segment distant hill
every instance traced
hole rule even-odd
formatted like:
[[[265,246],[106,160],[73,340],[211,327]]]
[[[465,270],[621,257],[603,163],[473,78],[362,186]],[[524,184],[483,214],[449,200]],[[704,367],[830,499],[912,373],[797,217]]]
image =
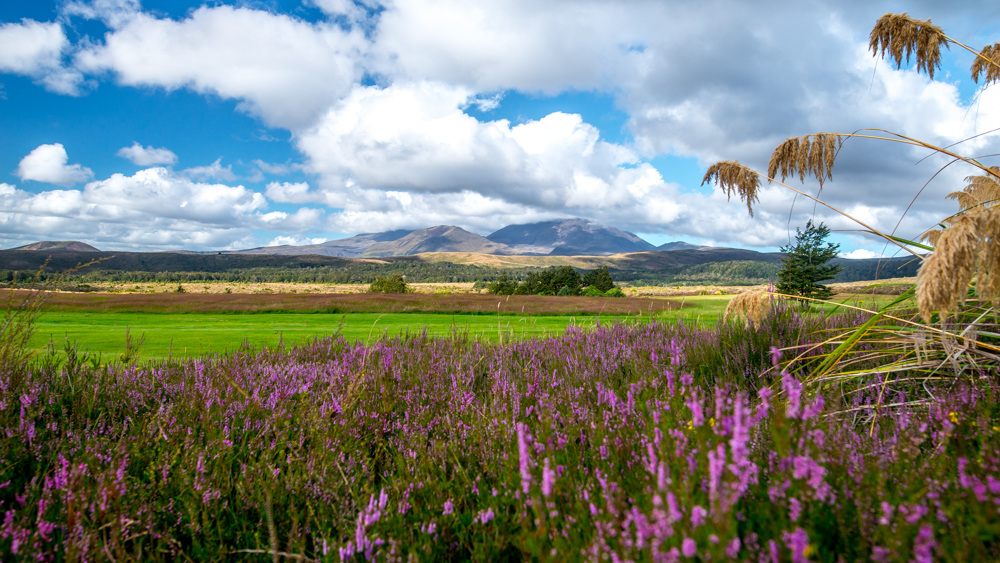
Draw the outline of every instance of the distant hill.
[[[348,258],[361,256],[371,247],[376,244],[396,241],[415,232],[407,230],[396,230],[378,233],[361,234],[343,239],[327,241],[319,244],[298,246],[286,245],[254,248],[245,250],[230,251],[226,253],[241,254],[296,255],[314,255],[340,257]]]
[[[488,240],[505,245],[514,250],[511,254],[535,255],[590,256],[604,256],[623,253],[656,250],[655,246],[633,234],[584,219],[569,219],[558,221],[551,221],[520,225],[509,225],[487,236]]]
[[[363,234],[313,245],[265,247],[227,252],[237,254],[306,255],[320,255],[353,258],[407,256],[429,252],[469,252],[485,254],[508,254],[513,252],[504,245],[495,243],[482,236],[454,226],[438,226],[429,228],[411,231],[399,230],[370,234]]]
[[[372,257],[407,256],[430,252],[469,252],[487,254],[512,254],[511,249],[503,244],[499,244],[482,236],[454,226],[439,226],[413,231],[398,239],[391,241],[378,242],[370,246],[363,252],[361,256]]]
[[[377,233],[363,234],[313,245],[264,247],[225,252],[239,254],[299,255],[317,255],[349,258],[407,256],[425,253],[469,253],[508,256],[515,255],[538,256],[608,256],[625,253],[660,250],[704,249],[708,248],[681,242],[668,243],[658,248],[634,234],[584,219],[569,219],[507,226],[485,237],[454,226],[439,226],[411,231],[399,230]]]
[[[48,251],[59,250],[83,252],[100,252],[100,250],[88,244],[77,241],[40,241],[12,249],[11,250]]]
[[[681,241],[676,241],[659,245],[655,250],[665,251],[688,250],[692,250],[707,249],[712,247],[695,245]]]

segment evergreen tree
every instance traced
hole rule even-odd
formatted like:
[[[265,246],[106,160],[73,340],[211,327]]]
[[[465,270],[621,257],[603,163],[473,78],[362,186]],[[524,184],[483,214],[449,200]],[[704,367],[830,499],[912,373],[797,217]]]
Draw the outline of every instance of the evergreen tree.
[[[606,292],[615,287],[613,279],[607,266],[589,271],[583,276],[583,285],[589,287],[593,287],[597,289],[601,292]]]
[[[797,234],[794,244],[781,247],[781,252],[787,255],[782,260],[784,267],[779,273],[779,282],[775,288],[782,294],[813,298],[825,299],[832,296],[832,291],[816,282],[832,279],[842,270],[841,266],[827,264],[838,254],[839,244],[823,243],[831,231],[821,222],[817,227],[809,220],[804,231],[797,228]],[[803,301],[803,307],[808,309],[808,301]]]
[[[513,295],[518,286],[517,282],[510,279],[507,273],[503,273],[499,279],[490,283],[488,287],[488,292],[492,294],[503,295]]]

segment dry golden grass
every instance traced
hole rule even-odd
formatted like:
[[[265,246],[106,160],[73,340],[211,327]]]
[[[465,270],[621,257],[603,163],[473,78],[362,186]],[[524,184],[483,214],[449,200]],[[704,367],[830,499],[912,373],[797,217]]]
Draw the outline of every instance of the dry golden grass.
[[[738,161],[720,161],[710,166],[702,180],[702,185],[712,182],[726,193],[727,197],[731,199],[733,193],[737,193],[746,204],[751,218],[753,214],[753,205],[758,199],[757,193],[760,186],[760,179],[757,173],[743,166]]]
[[[927,20],[916,20],[905,13],[898,14],[887,13],[878,19],[870,35],[869,48],[875,56],[889,56],[895,61],[897,68],[901,68],[904,56],[908,64],[913,54],[919,71],[925,71],[931,79],[936,69],[940,67],[941,56],[940,51],[942,46],[947,48],[949,42],[942,29]]]
[[[467,265],[486,266],[500,268],[543,267],[567,265],[582,269],[594,269],[603,266],[614,267],[617,263],[615,258],[625,256],[621,254],[610,256],[561,256],[493,255],[474,253],[423,253],[418,256],[422,261],[434,263],[445,262]]]
[[[176,293],[178,286],[183,287],[185,293],[196,293],[219,294],[223,293],[252,294],[316,293],[321,294],[351,294],[367,292],[369,284],[342,284],[271,282],[261,283],[223,282],[186,282],[93,282],[88,285],[97,292],[118,293]],[[473,283],[414,283],[408,285],[415,293],[473,293]]]
[[[732,318],[737,317],[743,318],[749,324],[757,324],[766,316],[771,309],[775,298],[772,293],[766,290],[755,290],[742,293],[731,300],[727,306],[723,315],[723,320],[727,322]]]
[[[921,267],[917,277],[917,290],[918,306],[922,317],[929,322],[933,312],[939,310],[943,318],[951,310],[964,303],[969,283],[972,277],[977,256],[979,252],[979,237],[977,221],[968,214],[958,218],[952,226],[944,230],[938,238],[935,250]]]
[[[790,138],[774,149],[769,163],[768,174],[769,178],[777,178],[779,173],[782,180],[797,173],[800,177],[800,181],[804,181],[807,173],[817,177],[821,190],[825,180],[832,179],[832,170],[837,152],[844,142],[839,134],[821,133],[799,137]]]
[[[1000,166],[993,166],[988,169],[997,176],[986,174],[969,176],[965,178],[967,185],[963,190],[948,194],[947,198],[957,200],[962,211],[984,206],[995,205],[1000,201],[1000,183],[998,179],[1000,175]]]
[[[984,85],[1000,80],[1000,43],[993,43],[995,44],[983,47],[973,64],[971,70],[973,80],[978,84],[980,75],[984,75]]]

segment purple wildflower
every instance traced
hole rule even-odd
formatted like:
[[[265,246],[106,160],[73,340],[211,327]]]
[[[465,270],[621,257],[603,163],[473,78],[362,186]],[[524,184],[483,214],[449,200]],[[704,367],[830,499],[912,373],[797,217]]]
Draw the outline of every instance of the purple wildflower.
[[[914,542],[913,553],[915,563],[931,563],[933,560],[933,553],[935,546],[934,533],[932,527],[925,524],[920,529]]]
[[[555,482],[556,476],[555,471],[552,470],[550,466],[550,462],[549,458],[545,458],[543,467],[541,488],[543,496],[547,498],[547,497],[551,496]]]
[[[682,545],[682,552],[684,556],[690,558],[695,556],[697,552],[697,545],[694,539],[690,538],[684,538]]]

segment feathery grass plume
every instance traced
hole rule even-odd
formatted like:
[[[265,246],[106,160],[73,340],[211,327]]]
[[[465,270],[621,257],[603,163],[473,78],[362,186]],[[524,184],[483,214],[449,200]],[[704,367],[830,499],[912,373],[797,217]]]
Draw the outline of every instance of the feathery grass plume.
[[[1000,43],[994,43],[993,45],[984,47],[976,58],[971,68],[972,78],[978,85],[980,74],[984,74],[984,86],[994,82],[1000,81]]]
[[[935,251],[922,264],[917,277],[917,293],[918,309],[925,322],[929,322],[934,311],[940,311],[941,317],[946,317],[949,311],[964,303],[980,249],[980,239],[977,221],[973,216],[963,215],[956,220],[953,226],[943,230],[938,237]]]
[[[941,28],[933,24],[928,20],[916,20],[905,13],[899,14],[887,13],[878,19],[870,35],[869,49],[876,56],[889,54],[896,63],[897,68],[901,68],[904,55],[908,64],[914,52],[918,71],[925,71],[931,79],[941,62],[940,46],[948,47],[949,42]]]
[[[995,176],[987,174],[966,177],[967,186],[961,191],[949,193],[946,197],[958,201],[960,208],[964,211],[982,206],[992,206],[1000,203],[1000,184]],[[993,166],[988,169],[1000,177],[1000,166]]]
[[[714,181],[715,185],[722,189],[730,200],[733,193],[737,193],[746,204],[751,218],[753,214],[753,203],[759,201],[757,193],[760,186],[760,179],[757,173],[745,167],[737,161],[720,161],[710,166],[703,178],[701,185]]]
[[[979,259],[979,274],[976,287],[978,295],[991,301],[995,308],[1000,298],[1000,206],[996,205],[980,211],[977,215],[981,237],[980,245],[981,249]]]
[[[768,177],[777,178],[779,173],[782,181],[788,176],[798,174],[801,181],[805,182],[805,175],[809,174],[816,177],[822,190],[825,180],[832,179],[832,170],[837,152],[844,142],[840,135],[827,133],[817,133],[817,134],[791,138],[786,140],[773,151],[768,168]]]
[[[753,324],[759,324],[770,311],[773,305],[773,296],[768,290],[754,290],[741,293],[732,299],[728,304],[724,312],[723,318],[724,322],[728,322],[732,318],[741,317],[745,319],[748,325]]]

